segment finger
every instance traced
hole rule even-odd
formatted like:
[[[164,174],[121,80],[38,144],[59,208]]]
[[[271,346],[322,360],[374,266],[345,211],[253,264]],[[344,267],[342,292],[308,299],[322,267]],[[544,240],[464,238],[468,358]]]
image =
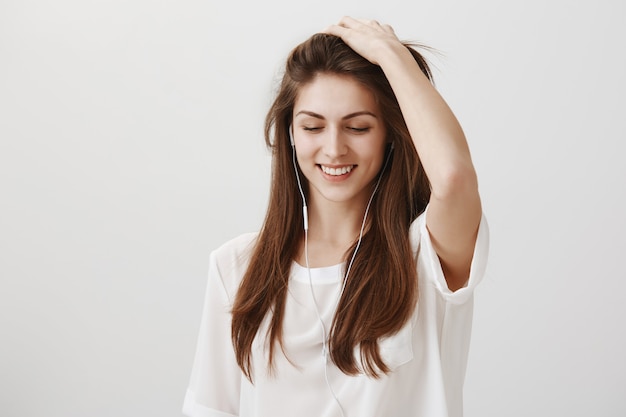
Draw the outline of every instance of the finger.
[[[373,27],[381,27],[381,28],[386,25],[383,25],[378,21],[374,19],[366,19],[350,18],[354,23],[366,26]]]
[[[344,16],[339,20],[338,25],[347,28],[352,28],[359,25],[359,24],[363,24],[363,21],[360,19],[356,19],[349,16]]]
[[[377,30],[381,30],[386,33],[391,34],[395,36],[395,32],[391,26],[387,24],[382,24],[378,21],[374,19],[361,19],[353,18],[349,16],[345,16],[339,21],[338,25],[348,29],[359,30],[365,30],[370,29]]]
[[[385,25],[381,25],[382,28],[385,32],[396,35],[394,30],[393,27],[387,24],[383,24]]]
[[[345,27],[337,25],[330,25],[319,33],[323,33],[333,35],[338,37],[342,37],[348,29]]]

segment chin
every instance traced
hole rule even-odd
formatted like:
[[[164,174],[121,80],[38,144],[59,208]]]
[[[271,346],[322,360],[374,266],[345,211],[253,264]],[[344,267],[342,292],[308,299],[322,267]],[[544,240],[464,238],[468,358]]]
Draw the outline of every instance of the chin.
[[[350,192],[334,192],[323,192],[319,193],[320,197],[325,200],[334,203],[351,203],[349,202],[358,203],[363,203],[363,199],[368,198],[361,195],[364,193]]]

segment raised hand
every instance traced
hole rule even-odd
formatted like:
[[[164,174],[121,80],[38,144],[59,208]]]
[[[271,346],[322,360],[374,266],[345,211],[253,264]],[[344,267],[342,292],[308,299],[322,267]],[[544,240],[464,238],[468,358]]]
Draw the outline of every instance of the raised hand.
[[[322,33],[332,34],[339,37],[356,52],[374,64],[381,65],[381,61],[386,53],[393,50],[400,51],[405,49],[397,37],[392,27],[386,24],[381,24],[375,20],[357,19],[345,16],[337,24],[327,27]],[[403,49],[394,49],[399,47]]]

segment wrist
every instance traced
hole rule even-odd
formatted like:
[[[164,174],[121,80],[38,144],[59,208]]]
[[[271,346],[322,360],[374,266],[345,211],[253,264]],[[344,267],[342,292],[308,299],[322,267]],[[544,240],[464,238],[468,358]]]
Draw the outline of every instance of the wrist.
[[[404,44],[399,41],[389,43],[386,47],[382,48],[379,54],[378,64],[383,70],[388,77],[398,73],[396,71],[404,71],[408,69],[419,68],[416,62],[408,48]]]

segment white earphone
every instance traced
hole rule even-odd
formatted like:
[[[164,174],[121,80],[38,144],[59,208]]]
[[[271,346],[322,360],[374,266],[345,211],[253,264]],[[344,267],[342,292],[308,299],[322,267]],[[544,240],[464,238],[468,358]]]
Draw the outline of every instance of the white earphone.
[[[295,150],[295,144],[293,136],[293,125],[290,125],[288,130],[289,134],[290,141],[292,148],[292,160],[296,177],[299,190],[303,203],[303,216],[304,228],[305,232],[308,231],[308,211],[306,203],[306,199],[303,191],[301,183],[297,166]]]
[[[328,342],[326,327],[321,317],[312,281],[308,255],[308,209],[299,174],[296,158],[295,142],[293,135],[293,125],[289,125],[288,132],[292,150],[292,160],[299,191],[303,202],[303,224],[305,236],[304,247],[306,267],[308,275],[310,290],[315,310],[322,332],[322,355],[324,362],[324,373],[327,386],[338,406],[342,417],[346,417],[342,406],[328,379]],[[374,196],[379,187],[384,172],[389,162],[395,144],[391,142],[390,149],[371,196],[367,204],[360,230],[358,241],[347,268],[343,281],[341,290],[337,298],[336,302],[335,311],[344,292],[348,277],[356,255],[361,243],[368,213]]]

